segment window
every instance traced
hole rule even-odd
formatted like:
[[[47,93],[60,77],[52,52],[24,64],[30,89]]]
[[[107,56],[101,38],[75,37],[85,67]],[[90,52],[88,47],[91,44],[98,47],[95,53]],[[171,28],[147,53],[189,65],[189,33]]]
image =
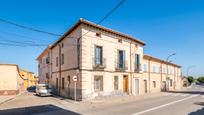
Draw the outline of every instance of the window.
[[[58,78],[56,78],[56,90],[58,87]]]
[[[67,76],[68,85],[69,84],[71,83],[70,78],[70,76]]]
[[[96,35],[97,37],[101,37],[101,33],[99,32],[97,32]]]
[[[103,91],[103,77],[101,76],[94,76],[94,91],[96,92]]]
[[[118,90],[118,76],[114,76],[114,90]]]
[[[62,49],[64,45],[64,44],[62,42],[61,47]]]
[[[166,73],[166,68],[163,68],[163,73]]]
[[[122,39],[120,37],[118,40],[119,43],[122,43]]]
[[[46,60],[46,64],[49,64],[49,57],[47,57]]]
[[[174,80],[170,79],[170,87],[172,87],[173,81]]]
[[[156,88],[156,81],[153,81],[153,87]]]
[[[153,65],[153,73],[156,73],[156,67],[157,66]]]
[[[125,68],[125,51],[123,50],[119,50],[118,53],[118,67],[121,68]]]
[[[56,67],[58,67],[58,57],[56,57]]]
[[[146,71],[147,73],[147,64],[145,64],[143,65],[144,69],[143,67],[145,73]]]
[[[62,66],[64,63],[64,54],[61,54],[61,59],[62,57],[61,62]]]
[[[46,79],[49,79],[49,76],[47,72],[46,75]]]
[[[64,89],[65,83],[64,78],[62,78],[62,89]]]
[[[140,55],[139,54],[135,54],[135,69],[138,73],[140,70]]]
[[[103,51],[102,47],[98,46],[95,46],[95,53],[94,57],[95,55],[94,59],[95,65],[102,65],[103,63]]]

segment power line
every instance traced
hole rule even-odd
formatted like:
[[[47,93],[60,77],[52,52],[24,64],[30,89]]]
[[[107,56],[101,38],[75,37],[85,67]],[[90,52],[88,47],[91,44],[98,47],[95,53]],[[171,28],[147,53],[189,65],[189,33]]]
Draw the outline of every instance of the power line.
[[[117,8],[121,6],[126,0],[122,0],[122,1],[118,3],[115,7],[113,7],[111,11],[101,19],[98,23],[99,24],[103,22],[105,20],[116,10],[117,10]]]
[[[0,38],[2,38],[4,39],[0,39],[1,42],[12,43],[13,45],[13,43],[21,45],[26,45],[29,46],[27,45],[34,46],[46,46],[49,44],[41,44],[33,43],[29,43],[26,41],[18,41],[5,39],[3,38],[5,37],[0,36]]]
[[[19,34],[16,33],[3,31],[0,31],[0,34],[8,35],[9,36],[13,36],[21,38],[32,39],[33,40],[25,40],[28,42],[32,42],[31,43],[37,42],[36,41],[32,41],[35,40],[37,40],[37,39],[32,37],[23,35],[18,33]],[[50,43],[52,41],[46,41],[43,39],[42,39],[38,40],[39,41],[48,42]]]
[[[37,33],[42,33],[54,36],[57,36],[58,37],[62,35],[54,33],[41,30],[34,28],[26,26],[12,22],[2,18],[0,18],[0,21],[5,23],[19,27],[25,29],[32,31],[39,32]]]
[[[115,11],[127,0],[123,0],[119,2],[116,6],[112,8],[112,10],[107,13],[98,23],[95,24],[98,25],[102,23],[104,21]],[[79,39],[90,32],[91,31],[87,31],[87,32],[83,34],[83,35],[78,38]]]
[[[61,36],[61,35],[45,31],[41,30],[26,26],[15,23],[4,19],[0,18],[0,21],[5,23],[13,25],[21,28],[26,29],[37,32],[51,35],[55,36],[59,36],[57,37]],[[48,46],[43,44],[39,44],[31,43],[33,44],[22,42],[16,41],[6,40],[2,41],[5,42],[12,42],[10,43],[0,43],[0,45],[8,45],[15,46],[21,46],[25,47],[26,44],[26,46]],[[115,11],[119,8],[117,7],[119,7],[127,0],[123,0],[121,1],[114,7],[97,23],[95,24],[97,25],[101,24],[104,21]],[[82,37],[86,35],[86,34],[90,32],[91,31],[87,31],[87,32],[80,36],[77,40],[78,40]],[[69,44],[74,46],[76,44]],[[13,43],[18,43],[16,44],[11,44]],[[32,42],[34,41],[29,41]],[[23,44],[25,45],[21,45],[22,44]],[[77,43],[76,45],[78,46]],[[71,38],[73,38],[72,36]],[[18,44],[20,43],[20,44],[20,45]]]

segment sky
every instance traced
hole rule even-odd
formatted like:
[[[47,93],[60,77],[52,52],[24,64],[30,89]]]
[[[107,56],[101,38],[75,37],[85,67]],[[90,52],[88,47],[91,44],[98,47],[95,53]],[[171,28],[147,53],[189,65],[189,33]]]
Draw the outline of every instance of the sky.
[[[183,75],[187,75],[187,69],[189,74],[197,77],[204,75],[204,25],[204,1],[200,0],[126,0],[113,14],[104,21],[101,25],[124,33],[135,37],[143,41],[147,44],[144,48],[144,53],[163,59],[167,59],[165,58],[172,53],[177,53],[170,60],[174,63],[181,65],[183,70]],[[96,23],[104,17],[120,0],[45,0],[1,0],[0,7],[0,18],[2,18],[13,22],[53,33],[62,34],[66,31],[81,18],[91,21]],[[28,47],[8,46],[0,45],[0,63],[5,63],[18,64],[21,68],[38,73],[38,68],[36,59],[45,47]],[[3,40],[27,41],[31,41],[40,44],[50,44],[59,38],[58,37],[35,32],[17,27],[1,22],[0,23],[0,43],[6,43]]]

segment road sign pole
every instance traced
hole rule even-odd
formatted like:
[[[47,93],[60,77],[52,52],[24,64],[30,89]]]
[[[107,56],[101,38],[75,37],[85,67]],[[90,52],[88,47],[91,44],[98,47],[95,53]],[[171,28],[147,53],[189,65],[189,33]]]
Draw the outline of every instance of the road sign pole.
[[[75,104],[76,102],[76,81],[75,83]]]

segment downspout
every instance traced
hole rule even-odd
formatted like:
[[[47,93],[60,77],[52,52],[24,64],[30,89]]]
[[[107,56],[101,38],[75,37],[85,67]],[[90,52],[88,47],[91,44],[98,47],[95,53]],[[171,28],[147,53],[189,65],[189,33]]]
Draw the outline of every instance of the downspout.
[[[133,92],[132,94],[132,54],[131,48],[132,40],[130,43],[130,80],[131,80],[130,84],[130,88],[131,92],[130,90],[132,96]]]
[[[151,72],[150,67],[150,60],[153,58],[149,58],[149,63],[148,61],[149,68],[148,66],[149,72],[148,78],[149,84],[149,94],[150,92],[150,70]]]
[[[160,87],[162,92],[162,77],[163,71],[162,66],[163,62],[162,60],[160,67],[161,71],[160,69],[161,74]]]
[[[59,94],[60,96],[61,86],[61,45],[59,43],[58,47],[59,45],[59,62],[58,60],[59,66]]]
[[[174,90],[176,85],[175,77],[176,73],[175,72],[175,65],[174,68]]]

